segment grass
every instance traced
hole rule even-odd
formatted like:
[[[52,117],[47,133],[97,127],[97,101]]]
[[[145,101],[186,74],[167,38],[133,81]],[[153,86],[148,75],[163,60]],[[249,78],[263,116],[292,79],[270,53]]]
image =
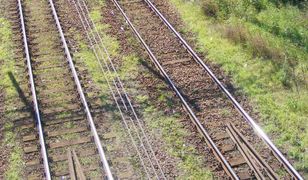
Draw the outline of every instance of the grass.
[[[307,176],[308,168],[308,114],[307,69],[308,65],[307,40],[307,19],[305,20],[304,12],[295,6],[278,4],[278,6],[266,0],[260,1],[253,1],[258,4],[251,3],[245,4],[246,1],[229,1],[217,0],[219,1],[204,0],[203,3],[178,0],[171,0],[171,2],[179,12],[186,26],[183,32],[190,31],[194,33],[198,48],[202,52],[206,52],[209,60],[214,63],[220,64],[223,70],[232,76],[234,82],[249,98],[260,113],[260,120],[263,128],[275,138],[275,143],[286,151],[291,158],[295,160],[295,166]],[[202,9],[202,5],[211,5]]]
[[[5,18],[0,17],[0,65],[1,63],[0,69],[0,73],[2,78],[0,82],[0,86],[4,88],[4,92],[6,96],[3,106],[5,106],[5,109],[14,109],[14,102],[9,100],[9,98],[14,99],[14,98],[18,99],[18,93],[11,82],[10,78],[8,74],[11,73],[15,74],[16,72],[14,66],[14,62],[12,48],[13,50],[12,37],[12,32],[10,24]],[[7,169],[5,173],[5,179],[20,179],[23,165],[22,155],[22,151],[16,137],[17,135],[13,122],[8,121],[16,115],[14,111],[9,113],[5,113],[4,118],[8,120],[4,125],[4,137],[3,144],[0,145],[1,149],[4,148],[9,148],[10,150],[9,158],[8,162],[9,164]]]
[[[153,135],[159,137],[164,143],[164,150],[172,157],[179,160],[180,163],[177,166],[182,174],[181,179],[208,179],[211,177],[211,173],[206,169],[203,166],[201,158],[191,145],[184,141],[189,134],[182,126],[177,115],[173,116],[167,116],[161,111],[155,108],[153,104],[149,101],[149,96],[140,89],[138,88],[143,86],[136,82],[139,73],[145,73],[145,76],[150,74],[150,72],[144,72],[145,67],[141,66],[141,59],[135,54],[128,54],[123,56],[119,54],[119,44],[116,39],[112,38],[108,35],[106,33],[108,26],[100,23],[103,17],[100,12],[100,8],[105,4],[100,1],[101,3],[100,7],[97,3],[92,2],[92,6],[93,8],[90,13],[92,18],[96,24],[104,42],[107,46],[107,48],[112,58],[120,58],[121,65],[118,70],[121,79],[127,83],[133,83],[135,85],[126,90],[131,94],[139,94],[133,98],[142,108],[140,109],[142,118]],[[106,108],[111,103],[109,91],[98,63],[92,51],[82,42],[80,36],[79,39],[80,51],[74,56],[82,60],[83,60],[95,83],[100,86],[101,94],[101,99]],[[166,93],[165,91],[161,90],[159,100],[170,105],[168,99],[172,97],[172,93]],[[134,162],[137,160],[133,158],[132,159],[135,168],[141,168],[139,163]],[[164,82],[158,85],[162,89],[166,89]],[[119,135],[121,135],[121,130],[119,126],[115,125],[117,130]],[[107,74],[107,79],[111,80],[114,74]],[[116,111],[113,107],[110,111]]]
[[[162,112],[153,106],[149,105],[148,104],[143,115],[146,122],[148,122],[154,134],[154,131],[159,138],[164,140],[165,144],[164,148],[168,153],[170,155],[180,160],[177,166],[181,171],[179,179],[212,179],[211,173],[204,167],[202,167],[202,157],[198,155],[194,147],[184,140],[189,136],[189,132],[183,127],[179,121],[179,115],[167,116]]]

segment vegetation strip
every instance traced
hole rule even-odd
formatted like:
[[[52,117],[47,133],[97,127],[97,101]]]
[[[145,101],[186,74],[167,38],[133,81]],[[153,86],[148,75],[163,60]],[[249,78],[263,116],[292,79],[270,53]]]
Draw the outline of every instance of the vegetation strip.
[[[265,6],[259,11],[254,11],[254,4],[247,5],[252,13],[246,13],[241,9],[245,5],[241,3],[230,4],[221,2],[216,4],[218,17],[218,21],[204,15],[210,11],[202,9],[201,3],[186,2],[175,0],[171,0],[172,4],[177,8],[187,26],[186,27],[196,34],[195,38],[198,43],[198,47],[200,51],[207,52],[210,60],[222,65],[223,69],[227,72],[231,74],[236,84],[242,88],[244,92],[248,94],[256,105],[261,114],[266,130],[274,133],[278,145],[288,150],[290,156],[297,159],[296,168],[305,171],[307,164],[307,125],[307,112],[303,109],[307,109],[307,81],[305,80],[307,63],[303,60],[308,58],[307,53],[279,37],[265,31],[257,25],[252,23],[255,16],[263,15],[263,21],[272,22],[279,22],[281,27],[290,24],[282,22],[283,18],[276,21],[270,17],[265,18],[264,13],[287,14],[294,13],[289,16],[282,16],[290,22],[299,22],[291,18],[301,18],[302,13],[293,6],[287,5],[283,5],[276,7],[272,3],[265,1],[263,2]],[[288,65],[288,62],[276,55],[267,55],[267,52],[278,52],[270,46],[277,47],[277,43],[280,48],[287,53],[287,58],[300,63],[293,68],[292,64]],[[293,75],[285,75],[290,72],[296,72],[297,82],[302,82],[300,86],[296,81],[292,80]],[[204,8],[210,8],[209,1],[204,1],[205,5]],[[245,33],[248,31],[251,35],[255,34],[255,37],[247,37]],[[225,5],[229,12],[221,7],[219,5]],[[226,13],[227,18],[219,13]],[[299,25],[291,26],[296,29]],[[255,43],[251,45],[253,38]]]
[[[5,96],[0,98],[1,104],[1,108],[3,111],[3,118],[0,123],[1,127],[1,136],[0,145],[2,153],[5,153],[1,157],[6,159],[4,166],[5,167],[1,167],[1,171],[0,178],[9,179],[17,179],[22,176],[22,172],[24,164],[24,162],[22,158],[23,154],[22,150],[18,136],[19,129],[14,126],[14,122],[12,120],[20,113],[13,110],[16,109],[16,102],[20,100],[18,93],[15,88],[11,78],[12,76],[17,77],[20,69],[16,69],[16,65],[15,60],[13,57],[13,50],[14,48],[12,27],[10,22],[1,12],[0,23],[0,74],[2,78],[0,82],[0,86],[1,92],[3,92]],[[8,3],[4,2],[0,1],[0,3]]]
[[[119,111],[127,129],[128,129],[125,114],[134,114],[129,117],[128,117],[131,121],[136,120],[138,123],[138,127],[140,131],[141,129],[141,135],[138,134],[138,137],[141,142],[142,148],[143,146],[147,157],[148,158],[150,159],[150,164],[154,171],[156,177],[159,178],[161,173],[162,176],[165,180],[165,176],[158,161],[146,134],[145,133],[142,126],[129,97],[128,96],[126,90],[125,90],[117,72],[114,67],[114,65],[106,48],[103,42],[102,41],[101,36],[98,34],[97,29],[95,25],[92,20],[91,18],[90,20],[92,24],[93,22],[94,29],[99,39],[100,44],[96,41],[95,35],[93,36],[95,44],[98,45],[98,52],[102,54],[102,48],[101,50],[100,45],[103,47],[105,55],[106,55],[112,68],[111,71],[109,68],[105,58],[103,58],[103,61],[106,67],[108,75],[109,74],[114,74],[114,76],[112,80],[117,92],[121,99],[122,103],[126,110],[127,111],[132,111],[129,113],[125,113],[125,110],[122,111],[120,105],[120,107],[114,92],[110,85],[108,79],[107,81],[106,75],[102,66],[101,67],[102,72],[103,72],[108,84],[110,90],[117,105]],[[154,160],[151,160],[150,157],[151,157],[145,148],[145,144],[146,144],[152,155]],[[153,163],[156,163],[160,172],[158,174],[156,171],[154,167]],[[95,48],[93,49],[99,63],[101,63],[101,61],[98,57],[97,50],[96,52]],[[83,0],[83,4],[88,14],[88,9],[86,5]],[[149,179],[150,177],[148,171],[144,168],[147,173],[148,177]],[[144,137],[145,141],[145,143],[141,138],[139,137]],[[128,108],[125,102],[129,102]],[[93,42],[91,42],[90,46],[93,47]],[[120,84],[120,88],[116,86],[118,85],[116,84]],[[86,16],[85,19],[88,24],[87,18]],[[88,37],[90,41],[91,41],[88,34],[87,35]],[[79,0],[78,2],[78,3],[81,8]],[[142,161],[143,165],[144,167],[144,161]],[[87,30],[86,26],[85,28],[84,26],[85,30]],[[136,129],[136,126],[133,127]],[[83,21],[82,18],[81,21]],[[142,160],[142,158],[139,159]],[[124,95],[121,94],[123,93]]]

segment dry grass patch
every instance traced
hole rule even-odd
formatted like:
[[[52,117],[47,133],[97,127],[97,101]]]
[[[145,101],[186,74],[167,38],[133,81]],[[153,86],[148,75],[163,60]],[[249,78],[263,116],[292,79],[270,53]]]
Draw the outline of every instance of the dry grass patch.
[[[237,23],[235,24],[228,24],[219,26],[217,29],[222,33],[223,37],[228,39],[233,42],[237,44],[240,44],[251,49],[252,53],[253,53],[254,57],[261,57],[264,59],[273,59],[271,60],[283,59],[284,55],[283,50],[273,46],[269,43],[267,39],[260,34],[258,33],[249,32],[245,26]]]

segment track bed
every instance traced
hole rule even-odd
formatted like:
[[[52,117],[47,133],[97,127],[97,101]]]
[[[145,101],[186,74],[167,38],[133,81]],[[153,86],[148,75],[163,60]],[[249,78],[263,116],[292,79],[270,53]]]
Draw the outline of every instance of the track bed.
[[[22,9],[25,20],[26,32],[28,38],[29,52],[31,59],[31,64],[35,88],[37,95],[37,101],[39,105],[42,124],[51,175],[54,178],[69,177],[71,174],[68,154],[74,152],[77,161],[81,164],[82,170],[86,178],[103,178],[105,174],[100,163],[100,157],[97,151],[97,147],[93,140],[93,136],[90,130],[86,114],[72,74],[72,71],[69,65],[57,27],[49,5],[48,1],[34,0],[22,2]],[[23,148],[25,155],[26,165],[25,176],[30,179],[40,179],[44,177],[44,170],[41,159],[42,153],[38,142],[37,127],[30,117],[27,122],[22,122],[22,134]],[[19,20],[18,13],[15,18]]]
[[[273,154],[271,150],[263,143],[252,128],[238,112],[231,102],[224,94],[216,83],[212,79],[202,66],[201,67],[183,45],[183,44],[167,26],[146,1],[139,0],[135,1],[115,1],[123,10],[122,14],[126,15],[126,21],[130,20],[135,29],[135,34],[139,33],[139,38],[144,40],[143,44],[151,58],[157,60],[161,67],[155,62],[156,67],[164,70],[179,91],[183,96],[194,113],[208,133],[211,139],[236,175],[241,179],[268,178],[291,178],[290,174]],[[217,159],[213,158],[209,163],[216,175],[224,177],[230,175],[226,167],[222,167],[221,164],[217,163]],[[158,2],[158,7],[164,9],[165,7]],[[239,142],[237,137],[244,137]],[[240,146],[241,142],[247,145]],[[229,87],[229,91],[232,91],[232,87]],[[244,151],[249,151],[248,155]],[[237,132],[229,132],[233,130]]]

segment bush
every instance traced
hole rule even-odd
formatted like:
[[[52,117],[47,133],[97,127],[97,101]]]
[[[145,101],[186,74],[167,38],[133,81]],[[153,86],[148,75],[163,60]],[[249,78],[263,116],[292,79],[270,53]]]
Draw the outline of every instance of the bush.
[[[266,0],[252,0],[252,4],[256,9],[256,10],[260,12],[262,10],[266,9],[267,5],[268,5],[268,1]]]
[[[215,0],[201,0],[201,4],[205,15],[221,19],[227,19],[231,17],[232,16],[236,16],[245,18],[249,18],[250,16],[255,14],[255,13],[258,9],[260,10],[265,8],[265,3],[266,5],[267,0]]]
[[[282,4],[289,4],[296,5],[300,7],[305,3],[307,3],[308,1],[306,0],[270,0],[271,2],[277,5]]]
[[[217,16],[219,9],[219,8],[216,2],[214,1],[216,0],[204,0],[202,3],[202,8],[204,12],[207,16],[213,17],[217,17]]]

